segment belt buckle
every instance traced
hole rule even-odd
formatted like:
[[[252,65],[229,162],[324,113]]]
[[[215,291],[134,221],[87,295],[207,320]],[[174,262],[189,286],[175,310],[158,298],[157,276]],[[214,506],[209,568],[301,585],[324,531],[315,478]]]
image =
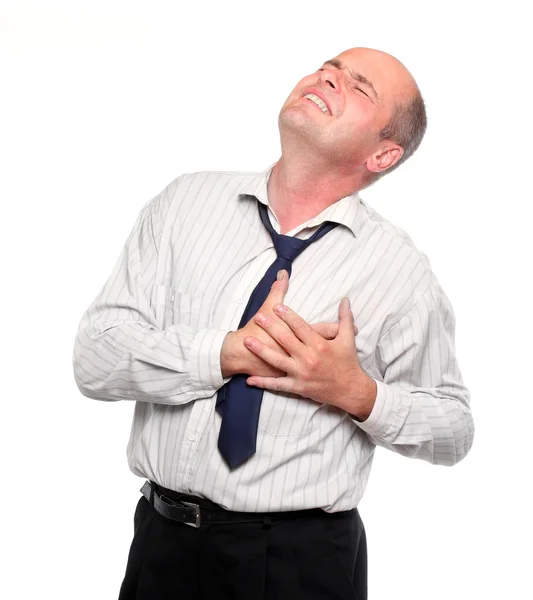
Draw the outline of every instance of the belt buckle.
[[[192,523],[184,522],[185,525],[188,525],[197,528],[199,528],[201,523],[200,508],[198,504],[188,502],[181,500],[180,502],[185,505],[190,506],[195,508],[195,523]]]

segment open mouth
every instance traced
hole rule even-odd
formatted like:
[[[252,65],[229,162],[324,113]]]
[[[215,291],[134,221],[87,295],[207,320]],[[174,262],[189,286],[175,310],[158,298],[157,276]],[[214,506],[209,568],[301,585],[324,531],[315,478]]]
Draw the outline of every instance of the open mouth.
[[[330,116],[331,116],[331,114],[327,106],[322,99],[317,96],[316,94],[310,93],[303,97],[313,102],[321,111]]]

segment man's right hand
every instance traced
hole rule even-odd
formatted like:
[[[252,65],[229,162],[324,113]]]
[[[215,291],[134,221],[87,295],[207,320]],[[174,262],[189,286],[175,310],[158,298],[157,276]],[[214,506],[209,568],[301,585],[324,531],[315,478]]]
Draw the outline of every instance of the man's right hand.
[[[256,324],[252,317],[245,326],[238,330],[227,334],[223,343],[221,351],[221,369],[223,377],[230,377],[238,373],[268,377],[283,377],[285,373],[273,367],[251,352],[244,344],[244,339],[248,336],[253,336],[269,347],[285,354],[285,350],[274,340],[269,336],[267,332]],[[288,326],[273,312],[273,306],[278,303],[283,303],[288,287],[289,280],[287,271],[282,269],[283,278],[274,282],[268,295],[258,312],[268,315],[289,330]],[[318,323],[311,326],[326,339],[334,339],[338,332],[339,323]],[[358,332],[356,327],[354,334]]]
[[[245,337],[252,335],[273,349],[286,353],[262,328],[257,325],[252,317],[245,326],[238,330],[227,334],[221,349],[221,369],[223,377],[228,377],[240,373],[251,375],[252,373],[263,376],[279,377],[285,374],[281,371],[276,369],[252,353],[244,344]],[[283,322],[273,311],[273,305],[283,302],[288,286],[288,272],[284,270],[278,273],[278,279],[272,284],[270,292],[258,312],[266,313],[280,323],[287,327]],[[279,279],[281,273],[283,278]]]

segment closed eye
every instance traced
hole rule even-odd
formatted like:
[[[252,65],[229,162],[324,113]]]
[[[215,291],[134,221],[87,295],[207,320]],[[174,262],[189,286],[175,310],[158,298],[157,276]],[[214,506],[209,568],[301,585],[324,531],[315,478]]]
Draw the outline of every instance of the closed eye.
[[[365,96],[369,97],[367,93],[365,92],[360,88],[356,86],[353,87],[358,90],[364,94]]]
[[[355,85],[352,86],[357,90],[361,92],[370,99],[370,96],[359,87]],[[325,69],[321,68],[317,70],[320,72],[324,70]]]

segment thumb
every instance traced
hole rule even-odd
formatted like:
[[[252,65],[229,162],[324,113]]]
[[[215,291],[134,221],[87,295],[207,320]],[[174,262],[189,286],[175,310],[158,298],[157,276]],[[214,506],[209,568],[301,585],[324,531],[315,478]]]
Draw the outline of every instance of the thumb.
[[[324,338],[328,340],[332,340],[336,338],[339,332],[339,322],[320,322],[311,324],[312,329]],[[354,326],[353,335],[357,335],[358,331],[358,327]]]
[[[337,323],[320,323],[311,324],[312,329],[326,340],[334,340],[338,333],[339,324]]]
[[[288,289],[289,281],[289,275],[287,270],[283,269],[278,272],[276,281],[272,284],[268,299],[270,305],[278,303],[283,303],[286,293]]]
[[[348,339],[353,340],[354,333],[355,327],[354,321],[353,314],[350,307],[350,302],[348,297],[344,297],[341,301],[339,308],[339,336]]]

